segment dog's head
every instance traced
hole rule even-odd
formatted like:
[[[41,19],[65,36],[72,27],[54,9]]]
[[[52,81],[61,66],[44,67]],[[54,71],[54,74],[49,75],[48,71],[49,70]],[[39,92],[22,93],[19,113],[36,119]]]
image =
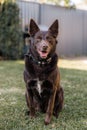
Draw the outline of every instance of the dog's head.
[[[40,29],[33,19],[31,19],[29,28],[29,32],[32,39],[31,40],[31,45],[33,50],[33,54],[34,52],[36,56],[37,54],[39,58],[40,57],[41,59],[45,59],[53,55],[55,52],[57,40],[58,30],[58,20],[55,20],[53,24],[49,27],[48,31],[41,31]]]

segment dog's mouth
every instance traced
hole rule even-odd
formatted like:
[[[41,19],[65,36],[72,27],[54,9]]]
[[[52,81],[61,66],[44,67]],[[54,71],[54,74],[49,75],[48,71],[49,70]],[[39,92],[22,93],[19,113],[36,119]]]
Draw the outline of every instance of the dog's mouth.
[[[48,55],[48,52],[46,51],[38,51],[39,54],[42,59],[46,59]]]

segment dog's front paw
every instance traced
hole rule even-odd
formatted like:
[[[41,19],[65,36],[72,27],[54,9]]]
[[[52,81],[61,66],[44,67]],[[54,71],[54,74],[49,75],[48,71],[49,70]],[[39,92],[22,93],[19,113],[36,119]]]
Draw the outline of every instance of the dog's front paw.
[[[31,111],[29,115],[31,119],[34,118],[35,118],[35,110],[33,111]]]
[[[50,123],[51,119],[47,114],[44,122],[46,126],[47,125]]]
[[[31,119],[35,118],[35,114],[31,114],[29,115]]]

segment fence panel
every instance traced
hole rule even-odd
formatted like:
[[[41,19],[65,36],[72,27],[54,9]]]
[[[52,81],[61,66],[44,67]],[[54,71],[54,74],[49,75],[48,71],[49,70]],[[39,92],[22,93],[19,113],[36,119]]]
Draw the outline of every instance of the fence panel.
[[[28,2],[21,0],[16,0],[18,5],[19,5],[21,17],[22,19],[22,24],[23,30],[25,25],[29,24],[30,17],[31,18],[35,19],[35,21],[39,24],[45,25],[49,27],[55,19],[58,19],[59,21],[59,35],[58,39],[59,43],[57,47],[57,53],[59,53],[61,55],[71,56],[74,55],[87,55],[87,11],[85,11],[74,9],[69,9],[57,6],[42,4],[30,2]]]
[[[18,4],[20,11],[20,17],[22,20],[22,29],[24,30],[25,25],[28,25],[31,18],[35,19],[35,20],[38,24],[39,20],[39,4],[37,3],[31,2],[20,0],[16,0],[17,5]]]
[[[84,19],[83,24],[83,42],[84,40],[83,45],[83,52],[86,56],[87,54],[87,11],[85,11],[83,15],[84,15],[84,17],[83,21]]]
[[[58,50],[60,54],[67,55],[78,55],[83,53],[83,52],[82,48],[83,49],[82,45],[83,41],[83,13],[82,11],[78,11],[78,10],[62,8],[53,6],[43,5],[42,8],[41,23],[44,24],[45,24],[49,26],[52,22],[53,20],[58,19],[59,19],[59,44],[57,48],[57,52]]]

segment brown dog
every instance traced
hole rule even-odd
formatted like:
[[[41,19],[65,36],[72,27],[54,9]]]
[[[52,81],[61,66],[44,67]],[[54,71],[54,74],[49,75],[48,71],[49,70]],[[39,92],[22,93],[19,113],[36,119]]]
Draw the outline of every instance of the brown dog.
[[[64,97],[63,96],[63,90],[61,86],[60,85],[60,75],[59,70],[57,66],[58,57],[56,53],[55,52],[57,42],[58,28],[58,20],[54,20],[56,21],[49,27],[48,31],[41,31],[36,23],[31,18],[30,24],[30,28],[29,26],[30,31],[30,35],[31,41],[29,47],[29,54],[28,52],[25,56],[25,67],[24,76],[24,80],[26,84],[26,98],[27,104],[29,108],[30,112],[30,116],[33,117],[35,116],[35,111],[39,111],[44,112],[46,113],[45,122],[46,125],[50,123],[52,115],[58,117],[60,111],[62,110]]]

